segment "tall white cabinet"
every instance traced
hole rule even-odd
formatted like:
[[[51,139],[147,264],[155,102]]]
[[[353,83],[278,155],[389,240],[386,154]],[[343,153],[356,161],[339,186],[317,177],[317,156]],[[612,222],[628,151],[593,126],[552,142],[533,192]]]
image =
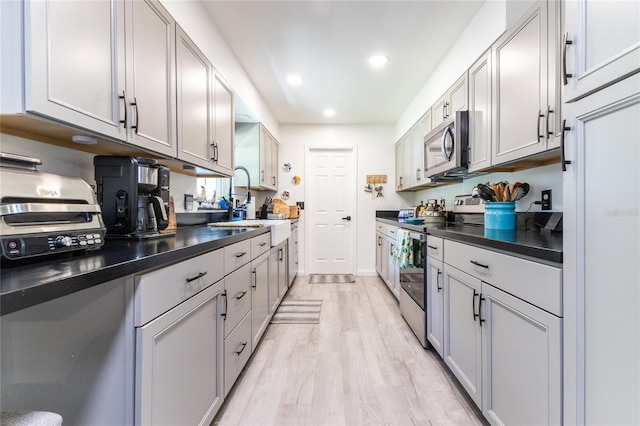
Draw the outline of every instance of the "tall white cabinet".
[[[638,261],[640,257],[640,174],[638,167],[640,156],[640,74],[636,74],[576,102],[564,105],[563,113],[566,120],[565,145],[566,171],[564,175],[564,309],[565,313],[564,354],[565,424],[640,424],[640,267]],[[600,194],[607,194],[604,202]]]

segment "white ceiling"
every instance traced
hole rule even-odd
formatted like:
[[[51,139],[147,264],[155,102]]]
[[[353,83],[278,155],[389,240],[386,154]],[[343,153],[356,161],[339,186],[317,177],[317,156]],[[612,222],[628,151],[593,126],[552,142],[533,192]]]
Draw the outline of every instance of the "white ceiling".
[[[219,29],[279,123],[288,124],[337,123],[346,124],[395,123],[482,5],[484,0],[360,1],[333,1],[309,0],[287,1],[203,1]],[[383,53],[389,57],[389,63],[384,69],[370,69],[367,60],[372,53]],[[290,72],[300,74],[305,82],[299,86],[290,86],[285,79]],[[329,119],[321,113],[325,107],[335,108],[337,114]]]

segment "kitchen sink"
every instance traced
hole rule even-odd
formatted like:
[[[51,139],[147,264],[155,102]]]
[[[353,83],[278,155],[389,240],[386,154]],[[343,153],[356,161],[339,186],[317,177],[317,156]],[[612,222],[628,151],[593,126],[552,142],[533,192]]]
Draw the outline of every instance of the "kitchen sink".
[[[288,239],[291,233],[291,222],[287,220],[251,219],[247,220],[243,220],[226,222],[220,222],[210,223],[209,226],[222,227],[259,227],[266,226],[270,227],[271,239],[271,247],[275,246]]]

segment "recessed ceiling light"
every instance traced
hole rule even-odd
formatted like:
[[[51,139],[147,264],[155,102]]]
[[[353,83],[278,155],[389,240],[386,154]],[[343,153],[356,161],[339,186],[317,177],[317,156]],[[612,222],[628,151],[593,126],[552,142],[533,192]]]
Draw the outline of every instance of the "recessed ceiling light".
[[[325,110],[324,108],[323,114],[328,117],[335,116],[336,113],[334,109],[330,108],[326,108]]]
[[[369,57],[368,61],[371,67],[375,68],[379,68],[382,67],[387,64],[388,60],[388,57],[384,55],[378,54]]]
[[[287,77],[287,82],[292,85],[298,85],[302,84],[303,80],[302,79],[299,75],[292,74]]]

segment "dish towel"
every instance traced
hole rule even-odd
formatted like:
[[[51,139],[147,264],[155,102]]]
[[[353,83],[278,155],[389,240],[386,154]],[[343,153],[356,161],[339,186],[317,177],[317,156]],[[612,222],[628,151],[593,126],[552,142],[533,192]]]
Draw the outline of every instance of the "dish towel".
[[[409,268],[413,267],[413,251],[412,240],[410,237],[410,231],[402,229],[398,229],[397,234],[397,239],[395,249],[392,255],[392,262],[397,265],[401,268]]]

